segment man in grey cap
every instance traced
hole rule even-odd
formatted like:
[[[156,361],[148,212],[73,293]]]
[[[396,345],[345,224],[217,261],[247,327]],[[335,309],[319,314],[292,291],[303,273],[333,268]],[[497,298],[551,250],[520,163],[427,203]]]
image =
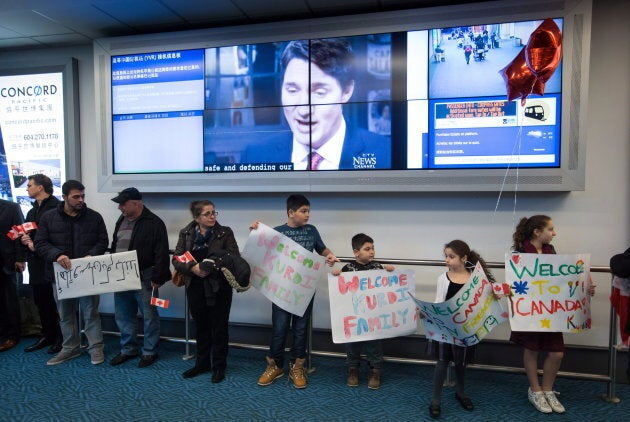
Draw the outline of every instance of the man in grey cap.
[[[142,368],[153,364],[158,358],[158,349],[160,333],[160,323],[157,308],[150,303],[153,292],[171,278],[168,239],[166,227],[163,221],[143,204],[141,194],[134,186],[123,190],[111,200],[117,203],[122,214],[116,222],[111,249],[112,253],[135,250],[137,253],[142,289],[114,293],[115,305],[115,319],[121,333],[121,352],[110,361],[110,365],[118,365],[138,356],[140,352],[137,339],[137,313],[139,309],[143,317],[144,325],[144,337],[140,360],[138,366]]]

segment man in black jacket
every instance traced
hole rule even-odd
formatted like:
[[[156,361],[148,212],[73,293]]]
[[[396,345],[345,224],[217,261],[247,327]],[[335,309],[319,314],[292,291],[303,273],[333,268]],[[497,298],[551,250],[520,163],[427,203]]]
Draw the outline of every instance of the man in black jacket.
[[[24,268],[23,250],[18,240],[12,240],[5,234],[11,230],[13,225],[22,225],[23,217],[19,207],[16,203],[0,199],[0,326],[4,340],[0,344],[0,352],[12,349],[20,340],[20,317],[16,271],[22,272]]]
[[[32,352],[50,346],[47,351],[51,354],[57,353],[61,350],[62,336],[59,324],[59,319],[52,283],[44,278],[45,262],[36,251],[33,240],[37,231],[32,231],[20,237],[21,243],[27,251],[27,257],[29,277],[29,283],[32,289],[34,301],[37,307],[42,327],[42,334],[35,343],[25,348],[24,352]],[[27,213],[25,222],[34,222],[39,225],[41,216],[48,211],[55,209],[60,202],[53,194],[53,184],[50,178],[43,174],[35,174],[28,177],[27,188],[28,196],[34,200],[32,209]]]
[[[153,364],[158,358],[158,349],[160,333],[160,321],[156,306],[150,305],[154,290],[157,296],[157,289],[171,278],[167,228],[161,219],[144,206],[141,193],[134,187],[123,189],[112,201],[116,202],[122,214],[116,222],[111,251],[115,253],[135,250],[137,254],[142,288],[138,290],[124,291],[114,293],[115,305],[115,319],[121,333],[121,352],[111,360],[110,364],[116,366],[139,355],[137,336],[137,313],[139,308],[143,316],[144,328],[144,337],[141,357],[138,366],[142,368]]]
[[[52,262],[58,262],[66,271],[72,268],[72,259],[103,255],[107,248],[108,238],[106,227],[101,214],[85,206],[85,188],[79,181],[69,180],[62,185],[62,194],[64,201],[59,203],[57,209],[48,212],[41,217],[35,240],[35,248],[46,263],[45,278],[48,282],[54,283],[55,278]],[[58,300],[57,305],[60,318],[60,325],[63,336],[62,350],[46,363],[50,365],[56,365],[79,356],[80,352],[79,326],[76,315],[78,304],[82,312],[85,326],[84,331],[88,341],[88,348],[92,364],[96,365],[104,362],[104,347],[100,317],[98,310],[100,296],[92,295],[75,298]]]

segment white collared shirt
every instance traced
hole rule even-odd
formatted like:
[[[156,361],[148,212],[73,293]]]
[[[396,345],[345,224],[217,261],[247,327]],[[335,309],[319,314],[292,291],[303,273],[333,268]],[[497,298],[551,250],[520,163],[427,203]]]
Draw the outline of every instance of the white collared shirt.
[[[341,124],[337,132],[333,135],[331,139],[315,151],[324,158],[319,165],[319,170],[338,170],[344,142],[346,130],[346,125],[345,120],[342,116]],[[293,140],[292,155],[291,159],[294,165],[294,170],[304,170],[308,169],[310,154],[309,146],[297,142],[294,136]]]

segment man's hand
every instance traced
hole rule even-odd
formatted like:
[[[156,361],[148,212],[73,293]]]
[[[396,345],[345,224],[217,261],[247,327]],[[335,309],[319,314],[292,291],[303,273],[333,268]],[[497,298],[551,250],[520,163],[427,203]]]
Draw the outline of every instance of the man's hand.
[[[62,255],[58,257],[56,262],[60,264],[63,268],[67,270],[71,269],[71,262],[70,258],[66,255]]]
[[[32,240],[28,234],[25,234],[20,237],[20,242],[30,250],[33,251],[35,250],[33,241]]]
[[[395,270],[395,267],[393,265],[385,264],[387,265],[383,265],[383,267],[386,271],[391,272]]]
[[[15,270],[18,272],[23,272],[25,269],[25,263],[23,262],[15,262]]]
[[[257,230],[260,223],[260,221],[259,220],[255,220],[252,224],[250,224],[249,228],[250,232],[252,230]]]

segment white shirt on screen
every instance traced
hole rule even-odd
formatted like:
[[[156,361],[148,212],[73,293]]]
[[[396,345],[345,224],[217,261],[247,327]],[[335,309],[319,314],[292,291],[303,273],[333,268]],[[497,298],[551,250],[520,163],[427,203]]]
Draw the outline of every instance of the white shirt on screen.
[[[333,135],[331,139],[315,151],[324,158],[319,165],[319,170],[338,170],[344,142],[346,130],[346,126],[345,119],[342,118],[341,124],[337,132]],[[307,170],[310,157],[310,152],[308,146],[302,144],[296,141],[294,136],[293,141],[292,155],[291,159],[294,165],[294,170]]]

